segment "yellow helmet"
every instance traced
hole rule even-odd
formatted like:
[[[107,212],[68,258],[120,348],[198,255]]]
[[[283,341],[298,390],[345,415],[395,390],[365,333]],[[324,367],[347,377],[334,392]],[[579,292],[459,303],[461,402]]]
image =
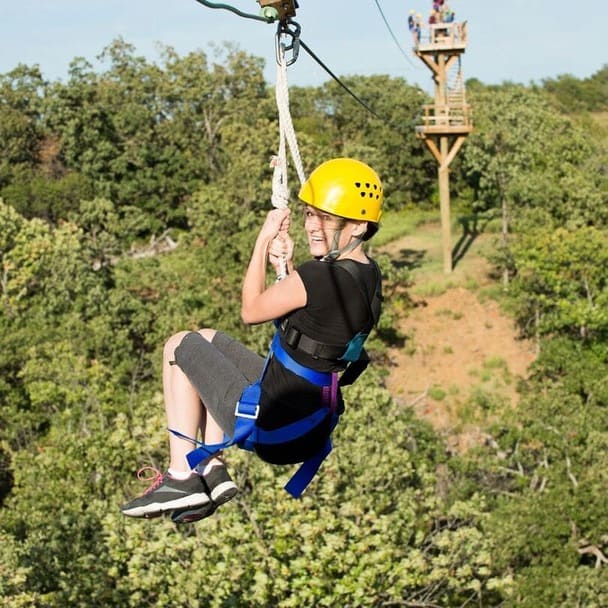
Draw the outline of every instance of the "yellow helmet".
[[[336,158],[323,163],[314,170],[300,189],[299,198],[308,205],[334,215],[349,219],[379,223],[382,214],[383,188],[379,177],[373,169],[364,163],[350,158]]]

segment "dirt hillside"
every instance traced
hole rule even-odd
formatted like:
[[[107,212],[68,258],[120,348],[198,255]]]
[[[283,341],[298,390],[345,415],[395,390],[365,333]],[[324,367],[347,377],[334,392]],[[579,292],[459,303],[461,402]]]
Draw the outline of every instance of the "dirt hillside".
[[[482,294],[491,283],[488,264],[482,254],[492,239],[481,235],[473,241],[450,275],[445,275],[442,270],[442,258],[438,225],[424,225],[413,234],[384,248],[396,261],[419,260],[413,270],[414,284],[409,291],[416,305],[401,321],[401,332],[408,337],[404,346],[390,352],[393,367],[386,384],[396,399],[414,408],[418,415],[432,423],[437,430],[446,434],[449,446],[456,451],[464,450],[484,439],[481,429],[496,408],[517,404],[517,380],[526,376],[528,368],[535,355],[534,344],[519,339],[513,321],[503,314],[495,301]]]

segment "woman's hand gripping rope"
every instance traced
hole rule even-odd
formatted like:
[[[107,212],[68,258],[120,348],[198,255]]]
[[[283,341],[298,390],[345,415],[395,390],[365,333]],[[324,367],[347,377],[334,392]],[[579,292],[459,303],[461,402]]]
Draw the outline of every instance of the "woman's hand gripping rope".
[[[287,185],[285,137],[281,133],[281,138],[279,150],[279,155],[273,158],[271,162],[271,167],[273,167],[273,178],[271,202],[275,210],[288,210],[289,196]],[[274,238],[269,249],[269,262],[274,266],[278,282],[287,276],[288,272],[287,258],[289,253],[287,250],[289,246],[288,243],[291,243],[291,253],[293,253],[293,244],[288,234],[289,226],[289,215],[287,215],[286,224],[281,226],[279,233]]]
[[[289,234],[290,224],[290,211],[287,207],[283,209],[273,209],[268,215],[262,232],[268,223],[269,232],[276,230],[276,222],[280,220],[278,228],[268,247],[268,262],[274,267],[277,277],[277,281],[282,280],[287,274],[292,264],[294,244]]]

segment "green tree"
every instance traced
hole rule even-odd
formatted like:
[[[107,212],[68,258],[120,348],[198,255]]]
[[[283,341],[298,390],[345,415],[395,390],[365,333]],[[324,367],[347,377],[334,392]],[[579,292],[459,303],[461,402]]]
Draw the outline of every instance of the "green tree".
[[[0,591],[5,607],[40,606],[371,606],[604,606],[608,595],[603,558],[607,557],[605,485],[608,467],[605,239],[605,155],[580,124],[560,115],[542,93],[521,87],[471,88],[477,123],[457,182],[475,188],[477,209],[498,209],[506,199],[510,233],[506,257],[513,278],[509,294],[523,331],[537,335],[542,347],[531,378],[521,386],[522,404],[492,423],[487,444],[458,457],[448,453],[441,437],[383,388],[384,339],[393,339],[404,273],[385,256],[379,258],[386,277],[386,313],[369,343],[376,362],[346,394],[347,409],[335,434],[335,448],[303,499],[295,502],[281,490],[293,467],[272,467],[241,451],[228,452],[242,494],[203,523],[177,528],[168,521],[135,521],[122,518],[117,505],[141,490],[133,474],[141,464],[162,468],[168,455],[160,376],[162,342],[174,331],[207,326],[222,328],[263,353],[273,327],[244,328],[239,318],[239,290],[252,241],[270,205],[271,171],[268,163],[278,144],[276,109],[263,78],[261,60],[227,46],[214,64],[201,52],[182,57],[164,48],[160,65],[149,64],[120,38],[101,54],[107,68],[99,74],[83,59],[73,61],[69,83],[35,87],[36,78],[5,78],[3,95],[18,112],[0,113],[0,124],[28,126],[13,133],[32,154],[6,159],[0,215],[0,485]],[[348,82],[386,121],[375,119],[335,85],[291,90],[292,109],[306,170],[335,154],[354,154],[378,166],[394,209],[430,197],[435,179],[435,162],[414,138],[412,124],[421,104],[420,92],[399,79],[351,77]],[[297,224],[296,179],[290,166],[294,219]],[[171,239],[166,251],[157,247],[159,234]],[[295,237],[298,257],[306,253],[301,235]]]
[[[78,211],[81,201],[92,198],[93,188],[90,180],[75,172],[66,172],[58,176],[51,176],[39,170],[26,169],[16,173],[10,183],[2,191],[4,199],[22,215],[28,219],[40,218],[55,224],[66,218],[71,214]]]
[[[591,224],[602,226],[607,222],[605,176],[588,171],[595,161],[593,156],[602,154],[575,124],[555,112],[544,96],[521,87],[504,86],[500,88],[475,89],[471,102],[476,109],[476,128],[463,152],[463,167],[474,190],[477,210],[499,209],[502,220],[502,244],[504,256],[501,262],[506,284],[508,275],[513,269],[509,246],[509,236],[512,230],[524,230],[532,222],[541,226],[566,224],[573,227]]]
[[[581,80],[569,74],[563,74],[554,79],[547,79],[542,81],[544,89],[554,95],[561,109],[567,113],[590,111],[605,111],[608,107],[608,65],[604,65],[600,70],[588,78]]]
[[[608,335],[608,276],[604,270],[608,261],[608,250],[605,246],[606,232],[590,227],[573,230],[561,228],[554,230],[534,230],[520,236],[512,246],[512,253],[517,272],[513,285],[513,296],[517,301],[519,322],[524,330],[535,335],[560,333],[587,338],[594,336],[604,338]]]
[[[355,76],[343,79],[344,84],[360,98],[370,109],[365,108],[333,80],[305,95],[297,88],[294,95],[293,110],[294,122],[305,130],[323,128],[323,139],[330,151],[326,156],[353,156],[371,164],[381,175],[386,193],[387,208],[399,209],[411,202],[423,202],[429,200],[436,178],[435,163],[415,135],[416,118],[425,99],[421,90],[408,84],[403,80],[380,75],[368,77]]]
[[[510,606],[557,605],[571,607],[580,605],[601,606],[608,589],[601,556],[607,556],[608,542],[602,523],[608,514],[602,495],[606,480],[606,448],[608,437],[605,410],[608,403],[606,376],[608,361],[605,342],[575,342],[567,338],[555,338],[545,343],[519,408],[495,428],[499,449],[490,459],[478,458],[476,480],[483,479],[487,494],[494,496],[496,505],[488,519],[488,528],[497,543],[497,568],[514,572],[515,591]],[[479,475],[480,470],[487,471],[487,477]]]
[[[40,148],[44,135],[40,125],[41,104],[45,89],[45,83],[38,67],[28,67],[24,65],[20,65],[12,71],[0,77],[0,141],[2,141],[2,155],[0,159],[0,189],[10,182],[15,172],[35,166],[38,161]]]

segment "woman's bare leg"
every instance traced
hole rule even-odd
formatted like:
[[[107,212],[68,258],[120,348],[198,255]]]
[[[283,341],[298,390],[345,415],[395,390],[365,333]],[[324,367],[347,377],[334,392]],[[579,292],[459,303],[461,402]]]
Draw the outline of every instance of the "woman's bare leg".
[[[163,388],[166,416],[169,429],[174,429],[189,437],[197,438],[199,428],[205,443],[220,443],[223,439],[223,431],[204,407],[196,390],[182,370],[176,364],[171,364],[175,359],[175,350],[188,332],[183,331],[173,335],[166,342],[163,353]],[[169,468],[174,471],[187,472],[189,468],[185,455],[196,447],[194,443],[176,436],[170,433],[170,459]],[[216,330],[204,329],[198,332],[211,343]]]
[[[205,443],[210,444],[219,443],[224,440],[224,433],[222,429],[209,412],[205,409],[205,415],[202,428],[201,426],[201,433],[204,438]],[[199,333],[209,342],[211,343],[216,333],[216,330],[207,328],[199,330]],[[207,463],[205,469],[205,473],[215,464],[220,464],[223,462],[217,457],[212,457]],[[220,452],[217,456],[221,456]]]

